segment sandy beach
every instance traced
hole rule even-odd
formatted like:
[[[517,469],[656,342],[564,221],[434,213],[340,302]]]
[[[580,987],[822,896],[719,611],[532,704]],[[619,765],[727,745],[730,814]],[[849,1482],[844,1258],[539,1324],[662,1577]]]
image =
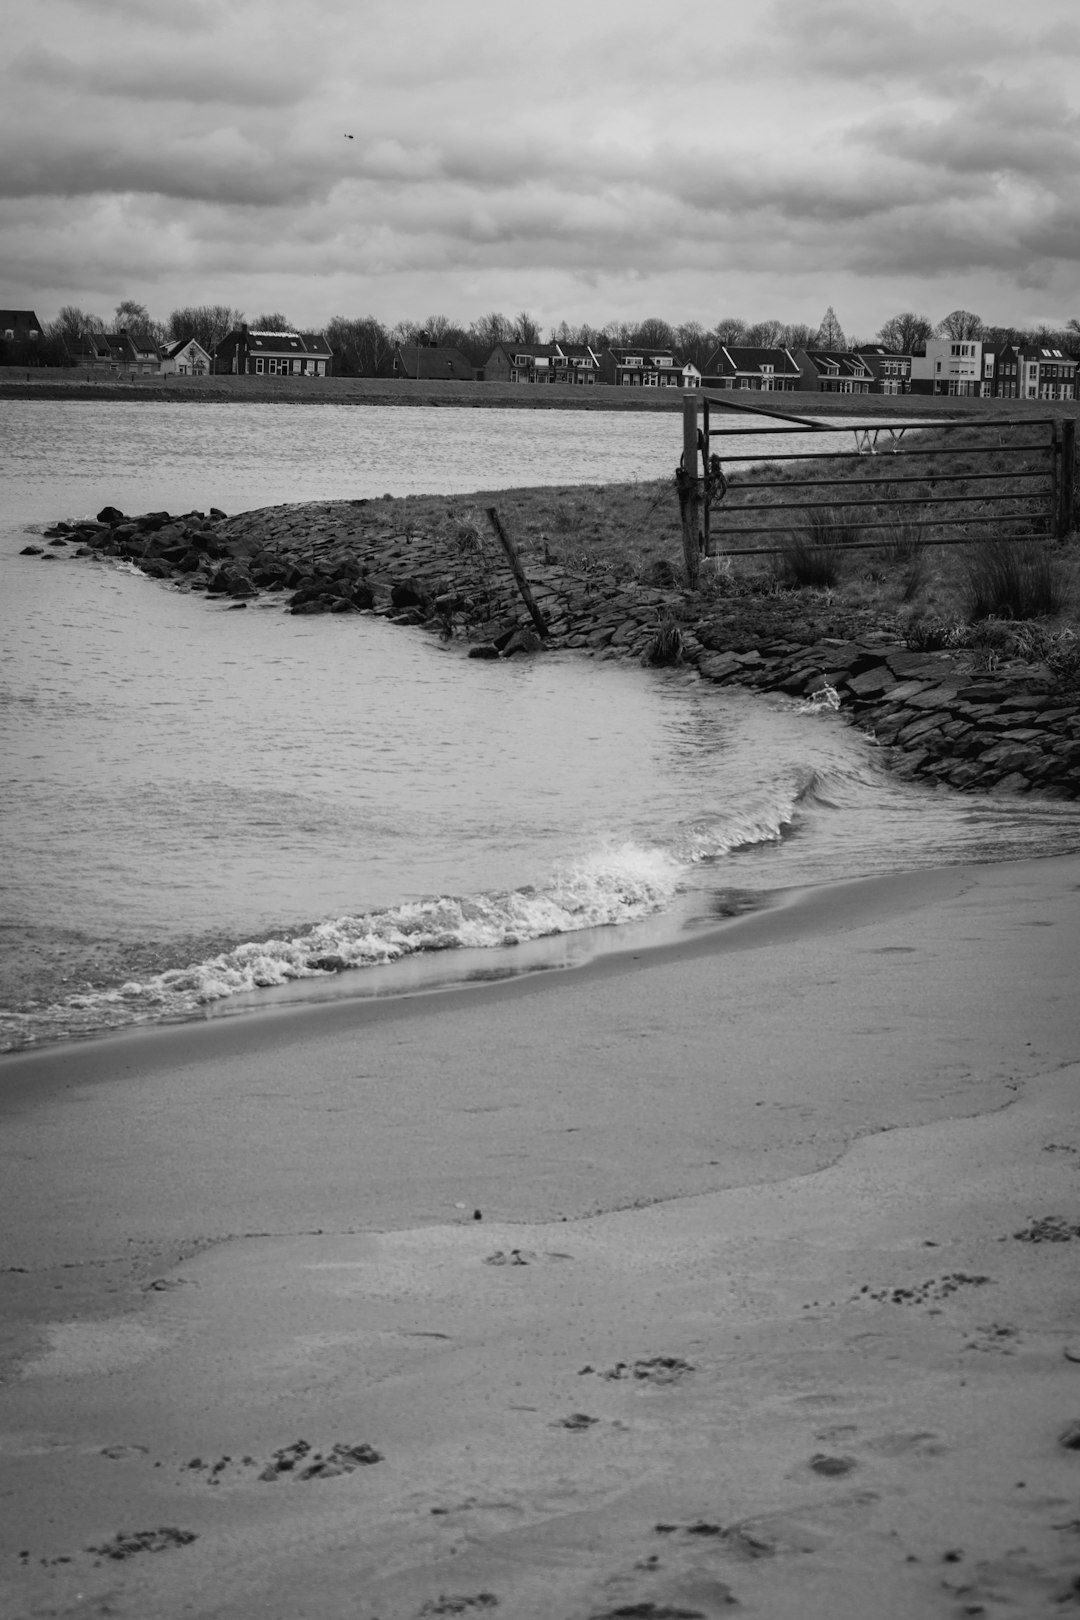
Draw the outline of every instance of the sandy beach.
[[[381,1620],[491,1612],[521,1620],[758,1615],[775,1619],[1061,1614],[1080,1601],[1080,1144],[1075,1097],[1080,1074],[1080,856],[823,886],[656,951],[606,956],[588,968],[405,998],[273,1010],[8,1057],[0,1067],[3,1240],[0,1262],[0,1611],[6,1614]]]

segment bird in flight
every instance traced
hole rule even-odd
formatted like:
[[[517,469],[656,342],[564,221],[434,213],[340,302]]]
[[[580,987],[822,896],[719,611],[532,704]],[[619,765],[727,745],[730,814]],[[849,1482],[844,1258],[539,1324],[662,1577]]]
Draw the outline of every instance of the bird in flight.
[[[344,138],[349,139],[354,139],[354,135],[347,133],[344,136]]]

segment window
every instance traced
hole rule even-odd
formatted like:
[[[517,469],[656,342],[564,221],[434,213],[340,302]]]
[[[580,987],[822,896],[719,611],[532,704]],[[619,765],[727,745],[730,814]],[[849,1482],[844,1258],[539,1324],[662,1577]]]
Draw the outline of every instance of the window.
[[[255,373],[261,375],[264,371],[264,359],[261,357],[256,357],[255,362]]]

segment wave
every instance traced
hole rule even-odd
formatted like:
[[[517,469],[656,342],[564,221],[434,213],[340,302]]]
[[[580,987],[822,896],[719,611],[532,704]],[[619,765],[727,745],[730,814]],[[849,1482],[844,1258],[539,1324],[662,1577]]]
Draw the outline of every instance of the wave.
[[[750,847],[778,841],[796,825],[802,804],[829,804],[820,774],[810,769],[772,786],[737,808],[682,824],[664,844],[606,843],[581,860],[558,867],[545,884],[463,896],[437,895],[411,900],[389,908],[328,919],[293,935],[242,942],[209,958],[111,987],[78,992],[50,1005],[0,1013],[0,1052],[151,1022],[180,1020],[198,1015],[202,1008],[250,992],[390,964],[422,953],[514,947],[529,941],[642,920],[667,908],[691,882],[691,868]]]

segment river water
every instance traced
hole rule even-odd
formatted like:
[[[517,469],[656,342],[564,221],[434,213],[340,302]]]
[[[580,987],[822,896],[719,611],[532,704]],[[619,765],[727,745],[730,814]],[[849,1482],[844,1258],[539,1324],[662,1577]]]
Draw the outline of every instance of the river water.
[[[274,598],[237,613],[108,562],[20,556],[21,547],[57,518],[92,514],[108,503],[126,510],[248,509],[282,502],[666,476],[679,453],[677,415],[454,409],[14,401],[0,404],[0,749],[4,790],[0,813],[0,1049],[11,1049],[161,1019],[222,1016],[286,997],[378,993],[576,962],[600,950],[656,941],[797,884],[966,860],[1061,852],[1080,847],[1080,809],[1067,804],[953,795],[890,779],[870,742],[836,716],[781,699],[715,689],[692,677],[560,654],[496,664],[467,660],[463,649],[367,616],[290,617]],[[769,440],[724,446],[767,455]]]

